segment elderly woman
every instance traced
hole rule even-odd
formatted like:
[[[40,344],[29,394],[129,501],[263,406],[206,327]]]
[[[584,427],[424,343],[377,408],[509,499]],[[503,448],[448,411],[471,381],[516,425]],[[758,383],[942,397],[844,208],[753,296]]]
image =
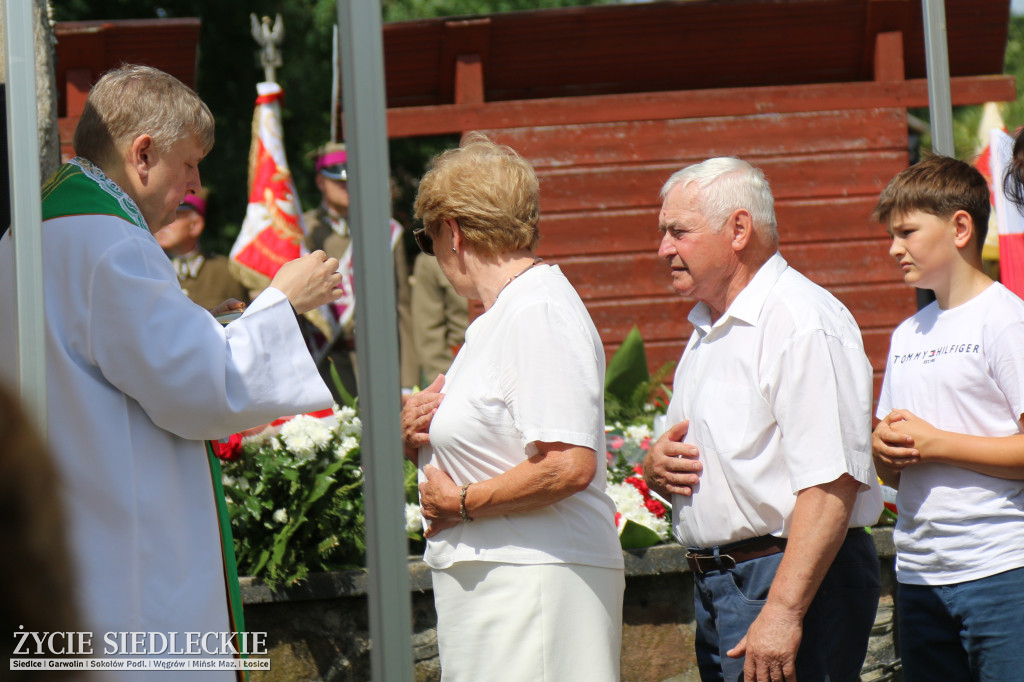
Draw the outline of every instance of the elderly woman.
[[[421,507],[427,525],[425,562],[432,567],[442,673],[444,681],[618,680],[624,564],[614,525],[614,505],[604,492],[605,456],[603,412],[604,356],[602,342],[579,296],[557,267],[544,264],[533,252],[539,237],[538,179],[530,165],[509,148],[496,145],[480,134],[470,134],[460,147],[437,156],[419,186],[414,210],[425,226],[415,234],[422,249],[435,258],[458,294],[482,301],[485,312],[468,327],[464,344],[448,372],[406,403],[401,418],[407,456],[419,458]]]

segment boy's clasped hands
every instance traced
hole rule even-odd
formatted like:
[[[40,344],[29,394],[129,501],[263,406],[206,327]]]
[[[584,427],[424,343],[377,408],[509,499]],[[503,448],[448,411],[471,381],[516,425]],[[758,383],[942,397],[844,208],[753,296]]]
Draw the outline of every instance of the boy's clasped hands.
[[[922,461],[922,449],[927,450],[926,443],[938,430],[932,425],[907,410],[897,409],[890,412],[875,428],[872,439],[872,447],[875,456],[894,469],[899,470]]]

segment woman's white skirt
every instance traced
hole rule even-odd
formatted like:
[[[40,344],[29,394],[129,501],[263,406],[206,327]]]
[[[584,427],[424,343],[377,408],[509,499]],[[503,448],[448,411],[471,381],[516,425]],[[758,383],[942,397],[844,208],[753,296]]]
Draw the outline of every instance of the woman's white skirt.
[[[438,626],[438,643],[443,682],[569,682],[576,680],[599,682],[619,680],[622,604],[624,588],[624,570],[572,564],[517,565],[488,562],[459,562],[444,570],[432,570]]]

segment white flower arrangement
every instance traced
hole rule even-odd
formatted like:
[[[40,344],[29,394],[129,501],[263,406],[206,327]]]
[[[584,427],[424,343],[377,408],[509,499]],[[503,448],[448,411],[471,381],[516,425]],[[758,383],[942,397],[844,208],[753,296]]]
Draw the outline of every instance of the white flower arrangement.
[[[405,529],[408,536],[417,537],[423,533],[423,520],[421,507],[417,504],[405,503]]]
[[[650,426],[644,423],[639,423],[626,426],[622,429],[624,437],[637,443],[638,445],[645,440],[653,437],[653,432]]]
[[[629,520],[653,531],[663,540],[667,540],[669,536],[670,526],[667,514],[660,518],[651,512],[645,505],[645,500],[642,493],[632,484],[628,482],[621,483],[609,483],[606,491],[615,504],[617,512],[615,521],[617,530],[621,536]]]
[[[263,578],[273,584],[295,582],[314,570],[333,570],[361,565],[364,560],[365,540],[360,438],[362,426],[355,409],[335,406],[333,410],[297,416],[264,428],[257,433],[234,434],[219,454],[222,460],[222,480],[229,508],[240,572]]]
[[[280,428],[280,436],[288,450],[300,460],[308,461],[316,457],[318,449],[325,447],[338,430],[338,420],[336,414],[323,419],[305,415],[298,415],[287,422]],[[328,425],[327,421],[334,422]]]

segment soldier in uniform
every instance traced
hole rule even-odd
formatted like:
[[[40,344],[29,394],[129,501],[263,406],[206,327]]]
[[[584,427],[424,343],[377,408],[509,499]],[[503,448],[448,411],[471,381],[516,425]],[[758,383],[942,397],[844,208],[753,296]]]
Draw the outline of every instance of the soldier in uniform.
[[[357,395],[356,366],[354,335],[354,313],[355,307],[351,234],[348,218],[349,201],[347,163],[347,153],[344,144],[327,143],[316,151],[316,183],[322,198],[319,207],[303,213],[307,233],[306,246],[311,251],[322,249],[331,257],[339,258],[343,295],[334,305],[338,314],[340,330],[332,341],[328,355],[333,362],[346,389],[353,396]],[[400,358],[400,375],[403,394],[408,394],[418,382],[418,366],[411,329],[409,273],[402,241],[403,227],[392,218],[390,226],[397,296]]]
[[[422,253],[415,258],[412,282],[412,331],[418,358],[423,375],[424,385],[428,385],[440,374],[445,374],[463,343],[468,322],[468,300],[457,293],[442,271],[435,257]]]
[[[199,247],[199,239],[205,227],[206,200],[198,195],[189,194],[178,207],[175,220],[158,231],[155,236],[157,241],[171,259],[183,291],[189,298],[202,307],[211,310],[228,299],[236,299],[245,303],[249,302],[248,290],[230,273],[228,257],[206,253]]]

